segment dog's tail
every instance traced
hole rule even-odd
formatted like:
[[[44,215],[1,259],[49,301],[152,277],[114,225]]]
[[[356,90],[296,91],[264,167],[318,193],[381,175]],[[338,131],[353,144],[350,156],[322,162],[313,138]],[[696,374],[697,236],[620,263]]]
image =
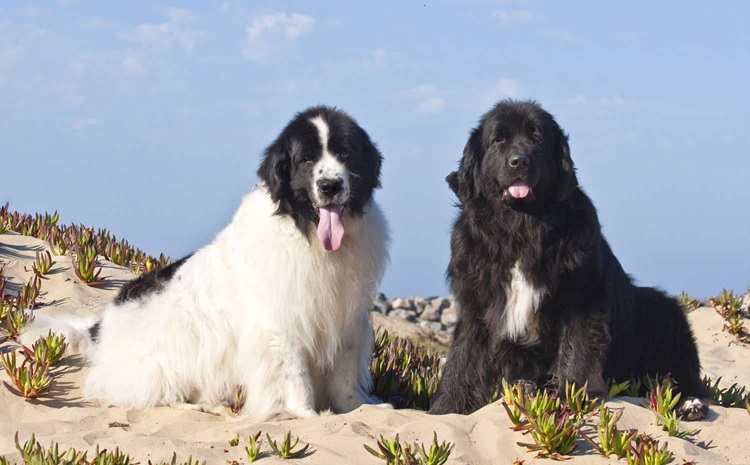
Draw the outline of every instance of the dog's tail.
[[[27,326],[19,337],[18,341],[25,346],[30,347],[41,337],[47,336],[50,331],[64,336],[71,350],[83,354],[87,354],[95,341],[98,332],[99,318],[94,316],[84,317],[78,317],[71,315],[52,316],[47,314],[40,313],[36,313],[33,321]]]

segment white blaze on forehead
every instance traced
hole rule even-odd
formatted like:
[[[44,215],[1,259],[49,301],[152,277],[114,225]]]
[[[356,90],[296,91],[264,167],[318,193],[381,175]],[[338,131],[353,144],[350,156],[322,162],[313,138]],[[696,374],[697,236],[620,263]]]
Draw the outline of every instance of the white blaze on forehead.
[[[329,128],[327,124],[323,119],[321,114],[310,119],[310,122],[318,129],[319,138],[322,148],[324,154],[328,152],[328,148],[327,148],[329,137]]]
[[[350,183],[348,171],[344,165],[329,151],[328,146],[330,130],[328,125],[321,115],[317,115],[309,120],[317,129],[322,152],[322,156],[315,165],[313,169],[313,177],[315,187],[319,179],[334,179],[338,178],[343,180],[344,188],[341,196],[348,196]],[[319,193],[316,186],[315,193],[316,197],[320,200]],[[342,198],[342,204],[345,199]]]

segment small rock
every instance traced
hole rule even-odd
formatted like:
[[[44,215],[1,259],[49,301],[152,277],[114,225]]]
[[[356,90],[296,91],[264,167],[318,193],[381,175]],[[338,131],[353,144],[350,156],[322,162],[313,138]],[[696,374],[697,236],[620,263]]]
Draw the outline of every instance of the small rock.
[[[435,298],[430,301],[431,306],[440,312],[441,311],[447,308],[452,306],[451,300],[449,298],[443,297],[437,297],[439,298]]]
[[[372,311],[375,312],[380,313],[384,315],[387,315],[390,309],[390,307],[387,301],[382,301],[376,300],[373,304]]]
[[[444,330],[443,324],[438,321],[422,321],[418,323],[420,327],[430,332],[437,333]]]
[[[441,315],[441,321],[445,326],[450,328],[456,324],[458,316],[457,311],[455,307],[449,307],[444,309]]]
[[[420,315],[420,319],[427,321],[440,321],[441,316],[441,312],[432,306],[432,304],[428,303],[424,310]]]
[[[414,298],[414,303],[415,309],[418,315],[422,313],[425,309],[429,302],[429,300],[423,297],[418,297]]]
[[[401,308],[396,308],[387,315],[394,317],[409,321],[415,321],[417,317],[416,312],[412,310],[409,310]]]
[[[392,300],[391,303],[392,308],[395,309],[416,310],[414,305],[413,300],[399,297]]]

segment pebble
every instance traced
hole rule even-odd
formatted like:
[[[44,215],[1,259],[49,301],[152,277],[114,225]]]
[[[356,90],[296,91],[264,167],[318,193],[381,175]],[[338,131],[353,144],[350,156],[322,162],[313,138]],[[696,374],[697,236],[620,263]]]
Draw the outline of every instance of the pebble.
[[[458,316],[457,311],[455,307],[450,307],[442,311],[441,317],[441,321],[445,326],[450,327],[455,326]]]

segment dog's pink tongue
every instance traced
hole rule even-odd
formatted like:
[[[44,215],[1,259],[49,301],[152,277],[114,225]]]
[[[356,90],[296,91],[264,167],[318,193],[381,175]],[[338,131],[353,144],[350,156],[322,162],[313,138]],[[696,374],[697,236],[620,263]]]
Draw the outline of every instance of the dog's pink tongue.
[[[529,194],[530,190],[529,186],[524,182],[519,180],[514,182],[513,184],[508,187],[508,191],[512,197],[517,198],[525,198]]]
[[[335,251],[340,248],[345,229],[342,218],[343,205],[329,205],[320,207],[320,221],[317,230],[317,234],[325,249],[329,251]]]

